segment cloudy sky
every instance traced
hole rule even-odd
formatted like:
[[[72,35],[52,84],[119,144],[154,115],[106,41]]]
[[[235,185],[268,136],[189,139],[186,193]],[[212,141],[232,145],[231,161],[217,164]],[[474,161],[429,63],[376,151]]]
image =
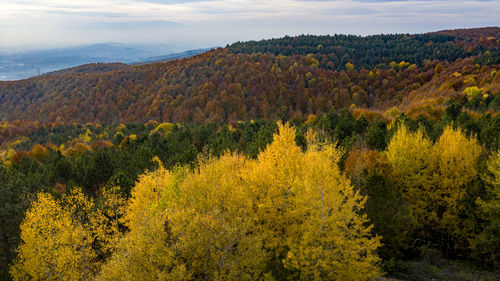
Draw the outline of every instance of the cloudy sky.
[[[191,0],[0,0],[0,48],[39,48],[56,47],[101,42],[148,43],[162,43],[180,45],[187,48],[222,46],[235,41],[279,37],[286,35],[347,33],[351,34],[412,33],[432,31],[443,29],[489,26],[500,26],[500,0],[435,0],[413,0],[409,1],[389,0]]]

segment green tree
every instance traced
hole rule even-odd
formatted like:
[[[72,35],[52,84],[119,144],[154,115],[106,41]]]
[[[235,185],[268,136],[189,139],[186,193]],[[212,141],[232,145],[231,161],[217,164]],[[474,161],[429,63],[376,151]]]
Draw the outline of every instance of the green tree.
[[[478,203],[481,209],[483,217],[486,222],[486,224],[482,231],[471,240],[471,249],[475,252],[472,254],[481,261],[485,262],[491,266],[498,266],[500,263],[500,185],[500,152],[495,152],[490,158],[487,164],[487,174],[484,175],[486,182],[490,184],[487,196],[487,199],[478,199]]]

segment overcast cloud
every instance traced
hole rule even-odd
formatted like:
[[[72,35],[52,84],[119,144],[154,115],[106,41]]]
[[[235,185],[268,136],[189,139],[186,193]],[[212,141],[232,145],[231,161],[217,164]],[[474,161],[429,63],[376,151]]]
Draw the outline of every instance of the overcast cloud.
[[[401,1],[395,0],[333,0],[197,0],[191,1],[169,0],[0,0],[0,48],[41,48],[101,42],[146,43],[163,43],[183,45],[187,48],[222,46],[238,40],[248,40],[302,34],[326,34],[343,33],[363,35],[385,33],[413,33],[455,28],[494,26],[500,26],[500,0],[485,1],[443,0],[432,1],[424,0]]]

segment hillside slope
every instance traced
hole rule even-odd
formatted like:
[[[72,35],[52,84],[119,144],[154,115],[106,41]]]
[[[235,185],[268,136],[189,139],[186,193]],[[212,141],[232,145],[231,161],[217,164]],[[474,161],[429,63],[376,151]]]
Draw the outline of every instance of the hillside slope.
[[[457,31],[462,37],[446,34],[355,36],[302,36],[234,44],[223,49],[212,50],[194,57],[160,63],[136,66],[103,73],[72,73],[39,77],[21,81],[0,83],[0,120],[26,120],[111,123],[124,122],[142,122],[150,120],[181,122],[213,122],[260,118],[289,118],[324,112],[332,108],[363,108],[382,112],[397,106],[400,110],[429,111],[421,105],[423,101],[439,108],[449,97],[460,98],[467,87],[477,87],[483,93],[495,98],[500,90],[500,75],[496,71],[499,67],[498,62],[499,28],[488,28],[470,31]],[[490,45],[483,44],[485,36]]]

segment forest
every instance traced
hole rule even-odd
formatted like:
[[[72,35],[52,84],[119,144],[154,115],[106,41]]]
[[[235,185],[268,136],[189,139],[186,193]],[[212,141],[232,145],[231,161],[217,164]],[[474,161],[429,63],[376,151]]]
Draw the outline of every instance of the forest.
[[[500,27],[468,30],[452,30],[425,34],[302,36],[237,43],[190,58],[139,66],[86,65],[81,68],[15,82],[0,82],[0,261],[0,280],[374,280],[387,277],[397,280],[498,280],[500,276],[500,89]]]
[[[340,109],[352,107],[377,111],[386,111],[395,107],[402,111],[438,115],[447,99],[463,97],[463,91],[476,89],[478,97],[488,94],[490,99],[495,99],[500,88],[499,75],[497,75],[500,28],[484,29],[488,36],[479,38],[458,32],[456,36],[439,34],[409,35],[384,35],[361,37],[339,35],[331,37],[299,36],[259,42],[238,43],[193,57],[161,63],[135,66],[102,73],[103,64],[85,66],[76,71],[12,82],[0,82],[0,119],[8,121],[23,120],[37,120],[43,123],[60,121],[83,123],[112,124],[132,122],[143,123],[153,120],[160,122],[186,122],[205,123],[230,122],[239,120],[291,118],[327,112],[332,106]],[[267,52],[272,44],[277,53]],[[482,107],[489,110],[490,101]]]

